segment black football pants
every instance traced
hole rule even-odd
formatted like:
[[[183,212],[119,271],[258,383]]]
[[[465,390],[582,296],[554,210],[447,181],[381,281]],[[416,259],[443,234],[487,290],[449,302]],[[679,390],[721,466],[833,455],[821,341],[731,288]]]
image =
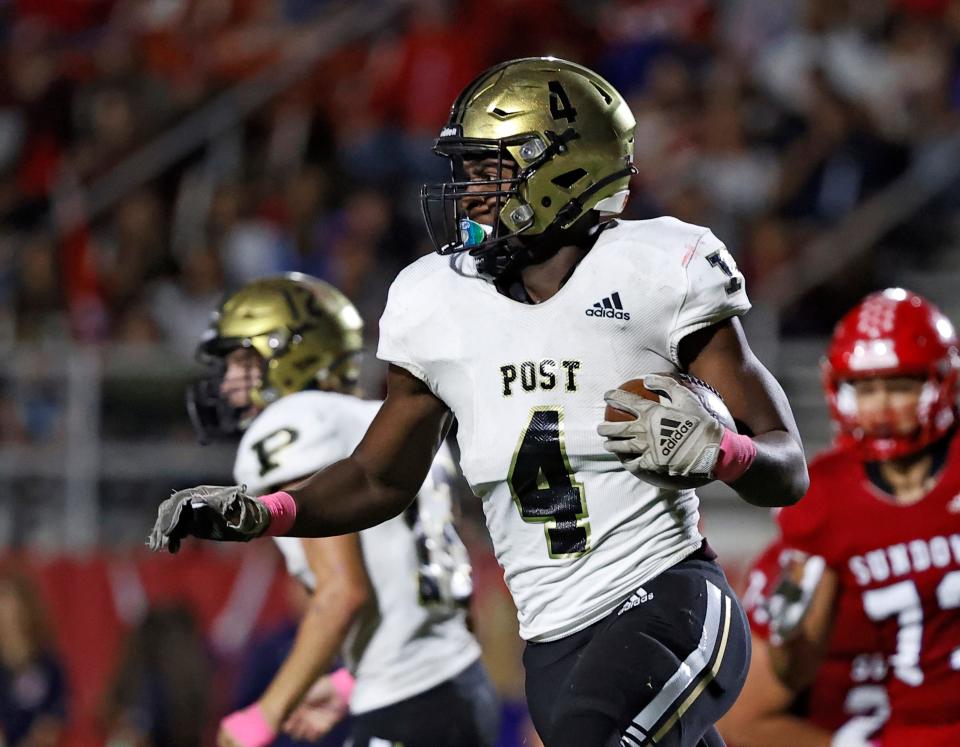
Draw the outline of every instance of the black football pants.
[[[484,668],[478,661],[457,676],[423,693],[398,703],[351,717],[351,747],[380,747],[384,745],[407,747],[493,747],[497,739],[500,714],[499,701]]]
[[[607,617],[584,630],[554,642],[528,644],[524,654],[527,699],[534,725],[547,747],[642,747],[653,744],[668,747],[722,747],[723,742],[713,725],[730,707],[743,687],[749,665],[750,639],[746,618],[720,567],[712,560],[686,559],[644,584]]]

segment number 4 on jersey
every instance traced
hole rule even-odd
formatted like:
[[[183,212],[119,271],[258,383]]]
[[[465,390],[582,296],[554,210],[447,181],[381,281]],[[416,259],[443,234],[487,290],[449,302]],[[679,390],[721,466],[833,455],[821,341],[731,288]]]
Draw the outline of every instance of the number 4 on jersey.
[[[529,423],[521,435],[511,466],[508,480],[512,495],[525,522],[543,523],[550,558],[571,558],[580,556],[589,550],[589,520],[582,484],[574,481],[564,445],[562,408],[545,407],[533,409]]]

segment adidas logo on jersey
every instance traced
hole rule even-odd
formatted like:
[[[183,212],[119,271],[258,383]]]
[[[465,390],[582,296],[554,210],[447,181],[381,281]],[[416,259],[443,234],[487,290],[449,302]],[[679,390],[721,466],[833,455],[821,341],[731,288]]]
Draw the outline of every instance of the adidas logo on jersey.
[[[624,311],[622,303],[618,292],[614,292],[609,296],[604,298],[585,310],[585,315],[593,317],[618,319],[629,321],[630,317],[629,312]]]
[[[956,494],[951,500],[948,504],[947,507],[948,512],[953,513],[960,513],[960,494]]]
[[[633,608],[654,598],[653,593],[646,592],[644,588],[640,586],[629,598],[622,606],[618,612],[618,616],[623,614]]]
[[[662,418],[660,425],[660,439],[659,443],[661,454],[668,457],[674,449],[682,443],[688,433],[693,429],[695,422],[692,420],[679,421],[668,418]]]

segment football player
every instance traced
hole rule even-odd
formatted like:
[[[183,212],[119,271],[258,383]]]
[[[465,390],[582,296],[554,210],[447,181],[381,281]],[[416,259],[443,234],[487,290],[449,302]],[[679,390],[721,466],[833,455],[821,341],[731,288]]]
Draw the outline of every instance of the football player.
[[[434,148],[451,165],[451,181],[423,187],[420,200],[437,252],[408,266],[393,283],[381,323],[378,355],[390,363],[385,403],[353,455],[294,488],[258,498],[236,488],[176,494],[161,506],[150,544],[158,550],[189,535],[238,540],[265,534],[330,535],[361,529],[394,516],[409,504],[452,417],[457,417],[462,469],[483,505],[494,548],[517,608],[525,648],[526,692],[534,724],[547,746],[723,744],[713,724],[735,699],[747,671],[749,638],[744,614],[698,528],[698,499],[691,487],[716,478],[730,484],[749,502],[765,505],[796,502],[807,488],[806,466],[791,411],[779,385],[751,353],[737,317],[749,308],[742,276],[728,250],[709,230],[672,219],[617,221],[629,194],[635,121],[625,101],[607,81],[584,67],[554,58],[527,58],[499,64],[480,75],[458,97]],[[718,389],[738,423],[738,432],[725,429],[680,382],[653,373],[686,371]],[[610,387],[641,374],[660,399],[653,401]],[[603,424],[605,400],[636,419]]]
[[[885,680],[891,712],[881,736],[883,746],[920,745],[935,747],[960,744],[960,440],[956,436],[957,414],[958,341],[952,323],[929,301],[904,289],[894,288],[869,295],[837,324],[824,367],[828,403],[839,434],[838,445],[811,463],[811,489],[801,505],[782,510],[777,520],[788,545],[823,557],[827,566],[816,592],[837,615],[802,620],[796,635],[771,650],[773,664],[782,676],[801,684],[813,678],[832,628],[846,610],[856,610],[862,619],[863,636],[878,642],[890,668]]]
[[[295,737],[315,740],[334,725],[349,707],[354,746],[401,743],[410,747],[485,747],[495,742],[498,710],[493,690],[479,661],[480,648],[467,628],[465,612],[472,590],[470,562],[453,526],[449,482],[453,466],[447,448],[441,446],[411,504],[396,518],[361,532],[320,539],[276,538],[289,570],[312,594],[292,649],[258,702],[222,720],[218,741],[219,747],[253,747],[270,743],[280,727]],[[355,307],[335,287],[306,275],[291,274],[248,284],[224,300],[199,351],[210,366],[210,375],[197,384],[189,399],[194,421],[205,439],[242,430],[233,475],[255,493],[289,486],[352,452],[381,404],[357,398],[358,357],[362,346],[362,321]],[[340,651],[348,667],[316,682]]]
[[[786,634],[777,618],[771,619],[771,601],[791,589],[796,590],[793,599],[802,596],[803,577],[808,576],[816,584],[823,559],[807,557],[788,548],[778,538],[760,554],[751,567],[742,601],[750,623],[752,639],[752,657],[746,684],[738,699],[717,726],[723,735],[733,747],[778,747],[787,744],[793,747],[869,747],[889,715],[889,706],[883,682],[887,669],[885,658],[875,650],[879,645],[864,628],[862,611],[849,608],[838,609],[827,653],[809,687],[793,688],[779,679],[770,662],[771,621],[774,641]],[[784,583],[783,576],[793,573],[796,566],[801,566],[797,584]],[[811,575],[805,566],[813,561],[820,567]]]

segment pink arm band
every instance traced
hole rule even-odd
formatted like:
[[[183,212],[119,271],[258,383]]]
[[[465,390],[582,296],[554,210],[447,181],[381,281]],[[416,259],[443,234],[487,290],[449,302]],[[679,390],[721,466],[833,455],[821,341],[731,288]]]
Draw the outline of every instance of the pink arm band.
[[[220,727],[230,734],[233,739],[244,747],[266,747],[276,738],[276,732],[268,723],[258,703],[252,705],[229,715],[220,722]]]
[[[265,504],[270,514],[271,520],[266,532],[267,536],[283,536],[293,527],[297,511],[296,503],[291,495],[283,490],[268,495],[260,496],[259,500]]]
[[[350,672],[345,668],[340,668],[329,675],[331,684],[338,694],[342,697],[345,702],[349,702],[351,694],[353,690],[355,682],[354,678]]]
[[[719,449],[720,454],[713,470],[715,478],[726,483],[730,483],[740,478],[751,466],[756,456],[756,447],[752,439],[748,436],[739,434],[726,428]]]

